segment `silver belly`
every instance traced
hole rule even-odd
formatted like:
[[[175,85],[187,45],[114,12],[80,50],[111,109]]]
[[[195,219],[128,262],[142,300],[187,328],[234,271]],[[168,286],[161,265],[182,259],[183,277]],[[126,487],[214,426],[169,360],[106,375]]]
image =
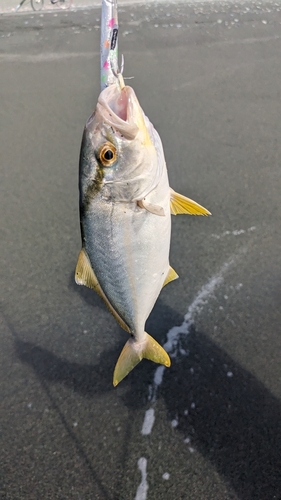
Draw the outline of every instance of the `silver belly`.
[[[103,201],[98,195],[92,202],[91,208],[85,216],[83,222],[85,238],[85,247],[90,259],[93,269],[104,292],[111,303],[130,328],[137,340],[141,340],[144,333],[145,322],[151,311],[160,292],[169,269],[169,257],[171,222],[169,214],[163,218],[139,208],[135,203],[115,203]],[[165,207],[168,213],[169,208]]]

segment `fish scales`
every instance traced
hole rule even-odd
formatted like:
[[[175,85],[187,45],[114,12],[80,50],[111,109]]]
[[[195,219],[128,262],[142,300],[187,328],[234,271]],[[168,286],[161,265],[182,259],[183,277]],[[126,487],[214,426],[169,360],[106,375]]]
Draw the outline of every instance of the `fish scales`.
[[[92,214],[85,216],[86,231],[88,235],[85,247],[100,285],[107,296],[114,304],[121,316],[128,325],[138,341],[144,340],[144,324],[160,292],[169,269],[169,262],[168,257],[169,251],[170,217],[160,218],[140,208],[136,204],[114,203],[103,202],[101,195],[92,200],[91,208]],[[166,243],[158,236],[167,234]],[[167,198],[166,204],[169,211],[169,198]]]

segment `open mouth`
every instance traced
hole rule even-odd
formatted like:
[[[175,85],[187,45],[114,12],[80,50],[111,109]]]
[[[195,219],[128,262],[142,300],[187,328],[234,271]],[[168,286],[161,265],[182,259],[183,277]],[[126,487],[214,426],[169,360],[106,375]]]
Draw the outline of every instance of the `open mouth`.
[[[138,132],[138,125],[135,120],[136,108],[136,104],[139,106],[133,90],[129,87],[125,87],[122,89],[118,89],[116,85],[111,85],[102,91],[99,97],[97,107],[103,122],[107,123],[110,126],[117,132],[127,139],[134,139]]]
[[[118,91],[118,96],[117,98],[115,94],[110,96],[111,97],[108,101],[108,105],[114,114],[120,118],[122,120],[126,122],[128,118],[128,97],[126,89],[122,89],[119,93]]]

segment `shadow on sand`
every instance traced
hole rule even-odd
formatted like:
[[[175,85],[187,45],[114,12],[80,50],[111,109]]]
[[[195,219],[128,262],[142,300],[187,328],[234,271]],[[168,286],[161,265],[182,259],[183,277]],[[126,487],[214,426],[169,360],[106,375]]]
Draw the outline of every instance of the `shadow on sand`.
[[[185,437],[190,437],[192,445],[211,462],[231,486],[241,500],[281,500],[281,406],[279,401],[252,375],[238,364],[205,334],[192,329],[184,341],[189,354],[173,362],[170,369],[166,370],[164,379],[159,391],[166,404],[169,418],[174,418],[176,414],[179,421],[177,429]],[[22,362],[31,365],[40,380],[44,382],[63,384],[86,397],[112,390],[111,372],[107,369],[114,366],[122,345],[118,345],[113,351],[105,352],[101,357],[99,366],[81,365],[60,358],[43,348],[15,339],[16,354]],[[125,403],[131,411],[144,406],[147,402],[147,384],[151,383],[155,369],[155,364],[144,361],[139,367],[130,374],[128,389],[124,397]],[[166,319],[170,314],[170,320],[179,319],[177,314],[158,301],[149,324],[152,335],[158,318],[158,332],[167,331]]]
[[[186,340],[190,355],[181,359],[167,371],[161,389],[161,395],[165,400],[170,417],[178,416],[179,424],[177,428],[185,437],[190,437],[192,444],[210,461],[233,488],[241,500],[266,500],[281,499],[281,406],[279,401],[252,375],[238,364],[224,351],[211,341],[207,335],[192,330]],[[188,415],[184,414],[188,408]]]

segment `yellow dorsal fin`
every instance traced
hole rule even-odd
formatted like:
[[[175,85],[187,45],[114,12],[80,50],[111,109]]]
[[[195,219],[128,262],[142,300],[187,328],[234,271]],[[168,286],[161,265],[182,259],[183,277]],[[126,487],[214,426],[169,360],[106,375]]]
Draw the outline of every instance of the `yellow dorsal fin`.
[[[170,200],[170,204],[171,214],[175,215],[179,214],[200,215],[211,215],[211,212],[210,212],[196,202],[180,194],[175,192],[174,190],[170,189],[171,195]]]
[[[175,270],[170,266],[169,269],[167,276],[164,282],[163,287],[169,283],[170,282],[174,280],[179,278],[179,277]]]
[[[75,272],[75,280],[78,285],[83,285],[95,290],[96,292],[104,301],[109,310],[115,318],[119,325],[126,331],[130,333],[130,329],[118,313],[111,304],[103,291],[93,270],[88,256],[85,249],[82,248],[79,254]]]
[[[75,282],[79,285],[83,285],[96,290],[98,293],[98,281],[94,273],[92,268],[87,254],[84,248],[82,248],[79,254],[75,272]]]
[[[127,341],[117,361],[114,372],[113,379],[113,385],[116,386],[122,379],[126,377],[131,370],[144,358],[148,359],[157,363],[163,364],[167,367],[171,366],[171,362],[168,354],[158,342],[145,332],[145,340],[142,342],[136,342],[133,337]]]

